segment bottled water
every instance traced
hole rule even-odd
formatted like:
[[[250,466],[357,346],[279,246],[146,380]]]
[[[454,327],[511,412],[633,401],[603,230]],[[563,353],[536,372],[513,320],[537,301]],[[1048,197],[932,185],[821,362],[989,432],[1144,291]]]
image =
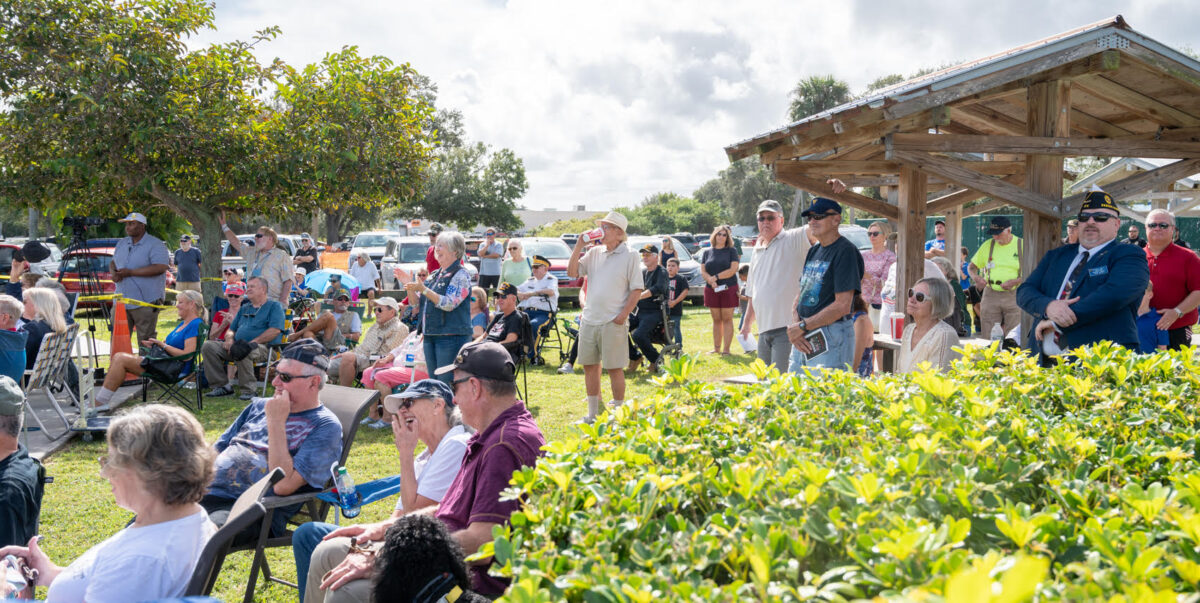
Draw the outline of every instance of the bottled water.
[[[1002,327],[999,323],[996,323],[991,330],[990,335],[990,339],[993,341],[1002,341],[1004,338],[1004,333]]]
[[[355,489],[355,483],[352,477],[347,473],[347,469],[343,466],[338,468],[337,472],[336,487],[338,491],[339,503],[343,516],[348,519],[356,517],[360,512],[360,498]]]

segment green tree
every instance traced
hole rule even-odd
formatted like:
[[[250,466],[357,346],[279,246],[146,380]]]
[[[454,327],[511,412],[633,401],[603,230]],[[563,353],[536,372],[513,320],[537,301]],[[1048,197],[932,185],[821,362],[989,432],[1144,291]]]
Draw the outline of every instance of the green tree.
[[[427,182],[414,202],[400,210],[404,215],[424,217],[439,222],[456,224],[459,228],[468,230],[478,225],[494,226],[503,230],[512,230],[520,227],[520,222],[514,213],[516,201],[523,196],[528,186],[522,160],[507,148],[491,153],[488,146],[481,142],[470,145],[445,149],[438,153],[438,159],[430,168]]]
[[[861,96],[865,96],[881,89],[897,84],[906,80],[906,78],[899,74],[891,74],[882,76],[871,82]]]
[[[788,116],[793,121],[797,121],[848,102],[852,99],[849,85],[831,75],[813,76],[800,80],[792,91]]]
[[[560,220],[546,224],[537,228],[534,232],[532,236],[545,237],[558,237],[564,234],[578,234],[592,229],[596,227],[596,222],[606,214],[600,212],[589,218],[579,218],[567,220]]]
[[[795,194],[794,188],[776,181],[769,170],[760,161],[757,156],[752,156],[734,162],[728,167],[720,172],[717,178],[708,181],[693,193],[693,197],[703,204],[718,203],[727,218],[732,224],[754,225],[758,205],[765,199],[774,199],[785,205]]]
[[[702,203],[694,199],[669,192],[650,195],[633,209],[619,209],[629,220],[628,233],[633,234],[658,234],[678,232],[710,232],[714,227],[727,221],[727,215],[720,205],[712,203]]]
[[[218,211],[281,215],[347,206],[369,207],[416,196],[432,152],[428,131],[433,109],[416,95],[418,73],[408,64],[397,65],[385,57],[362,57],[353,46],[328,54],[319,62],[297,70],[279,60],[264,65],[254,56],[255,46],[278,36],[278,28],[263,29],[250,42],[236,41],[189,50],[184,38],[213,25],[213,5],[202,0],[11,0],[0,5],[0,166],[0,198],[10,204],[31,204],[44,209],[67,203],[76,212],[112,216],[157,204],[187,219],[203,240],[204,276],[217,277],[220,269]]]

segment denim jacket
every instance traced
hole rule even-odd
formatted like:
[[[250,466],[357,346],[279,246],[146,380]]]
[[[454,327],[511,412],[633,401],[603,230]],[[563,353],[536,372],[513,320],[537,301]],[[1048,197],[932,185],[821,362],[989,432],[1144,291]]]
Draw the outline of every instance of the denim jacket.
[[[470,322],[470,306],[468,302],[471,287],[469,275],[463,268],[461,261],[457,259],[454,263],[433,273],[426,285],[443,299],[442,304],[435,304],[423,295],[421,301],[422,319],[422,331],[426,336],[469,335],[473,332]],[[462,295],[461,301],[448,310],[437,307]]]

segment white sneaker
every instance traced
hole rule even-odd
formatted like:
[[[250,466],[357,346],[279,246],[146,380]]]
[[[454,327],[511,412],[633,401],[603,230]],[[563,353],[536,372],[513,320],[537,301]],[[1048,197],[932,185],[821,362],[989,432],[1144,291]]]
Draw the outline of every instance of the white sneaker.
[[[563,363],[557,371],[560,374],[569,374],[573,373],[573,365],[568,362],[567,363]]]
[[[575,425],[592,425],[595,421],[595,417],[585,417],[574,422]]]

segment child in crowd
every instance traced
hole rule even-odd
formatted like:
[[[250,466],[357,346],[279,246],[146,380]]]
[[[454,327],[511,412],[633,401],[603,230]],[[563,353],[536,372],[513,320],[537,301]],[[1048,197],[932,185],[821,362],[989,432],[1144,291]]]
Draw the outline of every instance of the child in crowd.
[[[669,280],[668,290],[669,308],[668,315],[670,320],[674,341],[682,347],[682,341],[681,324],[683,312],[683,304],[686,300],[689,293],[689,285],[686,279],[678,274],[679,266],[679,259],[672,257],[666,263]]]
[[[1139,338],[1139,352],[1145,354],[1167,349],[1169,341],[1167,331],[1156,327],[1162,316],[1160,312],[1149,305],[1153,295],[1153,283],[1148,281],[1138,312],[1137,323]]]

